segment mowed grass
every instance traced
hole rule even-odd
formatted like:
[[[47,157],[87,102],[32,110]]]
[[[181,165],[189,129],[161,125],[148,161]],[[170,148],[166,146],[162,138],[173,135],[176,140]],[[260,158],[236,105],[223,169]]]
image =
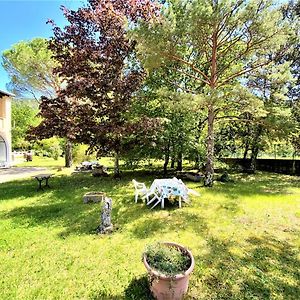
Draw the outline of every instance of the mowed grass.
[[[187,246],[192,252],[195,258],[196,265],[191,277],[187,299],[299,299],[300,291],[300,243],[299,236],[300,214],[300,178],[266,173],[255,175],[233,175],[234,182],[230,183],[217,182],[213,188],[204,188],[196,182],[186,184],[201,193],[201,197],[191,197],[191,204],[180,209],[175,206],[168,206],[165,210],[157,209],[151,210],[141,201],[135,205],[133,196],[132,177],[149,185],[156,176],[140,172],[124,172],[121,181],[110,178],[94,178],[88,174],[68,176],[64,175],[57,175],[49,181],[52,188],[36,192],[37,182],[31,179],[0,184],[0,299],[152,299],[148,288],[146,272],[141,260],[142,253],[146,245],[158,241],[173,241]],[[112,220],[116,229],[112,234],[103,236],[95,234],[95,229],[99,223],[99,204],[83,204],[82,197],[87,191],[105,191],[113,200]]]
[[[19,167],[48,167],[50,168],[63,167],[65,162],[64,159],[65,158],[60,157],[56,160],[52,158],[48,157],[35,156],[35,154],[32,158],[32,161],[25,161],[25,159],[16,164]]]
[[[65,158],[60,156],[57,160],[53,158],[49,157],[46,157],[34,155],[33,154],[32,161],[26,161],[25,159],[21,159],[19,163],[17,163],[17,166],[22,167],[47,167],[52,168],[63,167],[65,164]],[[102,157],[104,158],[98,159],[99,163],[109,167],[113,167],[114,166],[114,162],[112,157]],[[74,165],[79,165],[81,164],[75,162]],[[93,161],[93,159],[90,160]]]

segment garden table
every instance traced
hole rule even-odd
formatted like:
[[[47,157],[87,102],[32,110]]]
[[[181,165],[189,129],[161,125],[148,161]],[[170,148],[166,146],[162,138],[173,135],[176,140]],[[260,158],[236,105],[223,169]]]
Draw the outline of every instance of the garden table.
[[[161,203],[161,208],[164,208],[164,198],[178,197],[179,205],[180,209],[181,207],[182,201],[183,201],[187,202],[188,198],[188,189],[181,180],[179,180],[176,178],[169,178],[167,179],[155,179],[152,184],[149,190],[149,194],[152,193],[156,193],[158,196],[158,202],[153,206],[153,208],[156,204]],[[153,201],[151,201],[146,204],[149,204]]]

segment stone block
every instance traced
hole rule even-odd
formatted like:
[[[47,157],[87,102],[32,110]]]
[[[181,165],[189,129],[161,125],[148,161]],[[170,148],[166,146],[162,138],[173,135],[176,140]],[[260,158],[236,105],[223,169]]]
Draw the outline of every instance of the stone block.
[[[96,203],[104,201],[105,197],[105,193],[101,192],[90,192],[86,193],[83,197],[83,203]]]

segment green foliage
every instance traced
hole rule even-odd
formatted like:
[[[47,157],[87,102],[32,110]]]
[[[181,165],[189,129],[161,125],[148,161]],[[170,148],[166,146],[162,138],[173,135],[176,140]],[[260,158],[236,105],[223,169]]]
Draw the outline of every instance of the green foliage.
[[[41,120],[37,117],[38,111],[37,104],[31,101],[16,100],[12,102],[12,145],[13,149],[26,149],[30,148],[30,143],[26,140],[26,136],[27,132],[31,126],[36,126]]]
[[[286,56],[285,59],[291,62],[291,70],[294,80],[293,84],[289,84],[289,91],[288,95],[292,105],[299,103],[300,93],[300,62],[299,60],[300,52],[300,1],[289,1],[287,4],[283,5],[283,12],[285,19],[289,21],[289,25],[294,32],[294,35],[290,39],[290,50]]]
[[[156,158],[161,159],[168,155],[177,161],[178,156],[182,156],[186,159],[194,160],[198,153],[203,152],[203,144],[200,139],[202,128],[199,124],[204,117],[201,108],[202,99],[195,95],[190,95],[166,85],[164,70],[152,72],[146,80],[142,89],[132,103],[129,113],[132,118],[142,118],[145,116],[158,119],[161,126],[146,139],[143,139],[143,147],[137,145],[126,154],[126,158],[128,157],[131,163],[137,163],[138,160],[145,159]]]
[[[218,29],[218,45],[217,54],[218,76],[218,86],[224,85],[233,74],[239,76],[239,71],[243,70],[246,65],[250,71],[252,66],[263,64],[268,60],[266,53],[276,53],[287,40],[288,25],[282,19],[279,10],[273,6],[272,1],[261,1],[236,2],[225,0],[216,2],[206,0],[186,1],[170,0],[163,6],[162,15],[158,22],[144,23],[140,28],[136,28],[133,34],[139,41],[140,54],[146,64],[151,69],[164,65],[172,66],[172,62],[178,62],[174,71],[191,71],[186,74],[191,80],[193,74],[201,74],[202,78],[210,78],[212,70],[210,68],[212,56],[212,35]],[[153,67],[149,61],[155,62]],[[193,78],[197,82],[201,79]]]
[[[283,10],[285,16],[289,22],[289,24],[295,33],[290,42],[290,46],[291,50],[285,59],[291,62],[291,70],[293,77],[294,81],[289,85],[289,90],[288,94],[289,98],[289,103],[292,108],[292,119],[294,123],[294,129],[290,135],[290,141],[294,147],[294,151],[293,156],[300,153],[300,71],[300,59],[299,61],[300,53],[300,17],[300,1],[289,1],[289,4],[285,5]]]
[[[287,42],[292,32],[287,23],[282,17],[280,10],[270,1],[236,1],[224,0],[220,1],[198,0],[189,1],[179,0],[168,0],[162,5],[161,16],[150,23],[143,22],[140,27],[134,28],[132,35],[139,41],[139,55],[150,73],[161,68],[169,70],[165,75],[165,80],[178,90],[194,95],[200,95],[204,102],[204,107],[207,117],[207,125],[208,129],[207,142],[206,185],[211,187],[212,181],[214,154],[214,122],[218,116],[224,117],[229,112],[236,113],[230,117],[237,117],[241,111],[236,109],[238,104],[243,104],[243,111],[247,106],[247,101],[243,101],[243,95],[238,95],[235,91],[236,86],[240,86],[240,91],[244,86],[245,77],[255,70],[265,73],[265,67],[274,62],[278,62],[287,50]],[[277,79],[284,79],[277,65],[276,72],[273,71],[272,76]],[[252,111],[254,101],[250,101]],[[252,94],[252,100],[257,94]]]
[[[157,243],[152,245],[148,245],[145,252],[146,259],[150,267],[161,273],[165,275],[172,276],[183,273],[190,267],[191,261],[190,257],[185,253],[184,253],[179,249],[173,246],[168,246],[163,243]]]
[[[88,151],[88,146],[86,145],[80,144],[76,144],[78,145],[74,145],[73,150],[73,159],[75,163],[80,163],[84,161],[87,161],[96,160],[96,154],[89,154]]]
[[[2,65],[10,77],[9,90],[13,91],[16,95],[33,97],[37,100],[42,95],[52,97],[59,88],[60,82],[57,76],[53,74],[53,70],[57,65],[52,57],[52,53],[48,48],[48,40],[41,38],[35,38],[30,41],[22,41],[13,45],[11,49],[5,50],[2,55]]]
[[[63,143],[61,139],[54,137],[47,139],[40,140],[42,141],[37,141],[34,146],[34,150],[35,150],[37,154],[41,154],[41,155],[53,158],[56,160],[61,156],[63,151],[62,149],[62,145]]]
[[[230,115],[235,117],[236,122],[228,121],[219,124],[216,129],[216,154],[220,156],[224,155],[226,156],[236,152],[240,149],[247,156],[248,151],[254,153],[255,149],[262,151],[270,146],[273,142],[284,141],[287,143],[291,136],[295,131],[291,110],[287,102],[287,88],[292,80],[290,70],[290,62],[280,63],[275,61],[261,69],[255,70],[249,73],[245,82],[245,87],[237,89],[235,93],[227,98],[224,102],[228,105],[229,99],[238,99],[229,111],[223,113],[223,116]]]

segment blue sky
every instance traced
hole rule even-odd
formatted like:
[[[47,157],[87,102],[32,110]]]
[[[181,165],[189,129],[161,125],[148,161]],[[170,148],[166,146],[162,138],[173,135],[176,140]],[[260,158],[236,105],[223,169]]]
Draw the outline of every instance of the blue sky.
[[[84,4],[85,0],[0,0],[0,55],[2,51],[10,48],[14,44],[22,40],[30,40],[36,37],[42,37],[49,38],[52,34],[51,26],[46,24],[47,19],[53,19],[57,25],[64,26],[66,23],[59,6],[63,5],[71,9],[76,9]],[[6,90],[6,84],[10,81],[1,65],[0,66],[0,90]],[[277,0],[277,2],[282,3],[287,0]]]
[[[29,0],[31,1],[23,0],[0,0],[0,53],[2,54],[3,50],[9,49],[12,45],[22,40],[30,40],[36,37],[42,37],[49,38],[52,34],[51,25],[45,23],[49,19],[53,19],[57,25],[64,26],[66,23],[59,6],[63,5],[69,8],[74,9],[83,5],[84,1],[82,0]],[[1,65],[0,68],[0,90],[6,90],[5,84],[10,81]]]

